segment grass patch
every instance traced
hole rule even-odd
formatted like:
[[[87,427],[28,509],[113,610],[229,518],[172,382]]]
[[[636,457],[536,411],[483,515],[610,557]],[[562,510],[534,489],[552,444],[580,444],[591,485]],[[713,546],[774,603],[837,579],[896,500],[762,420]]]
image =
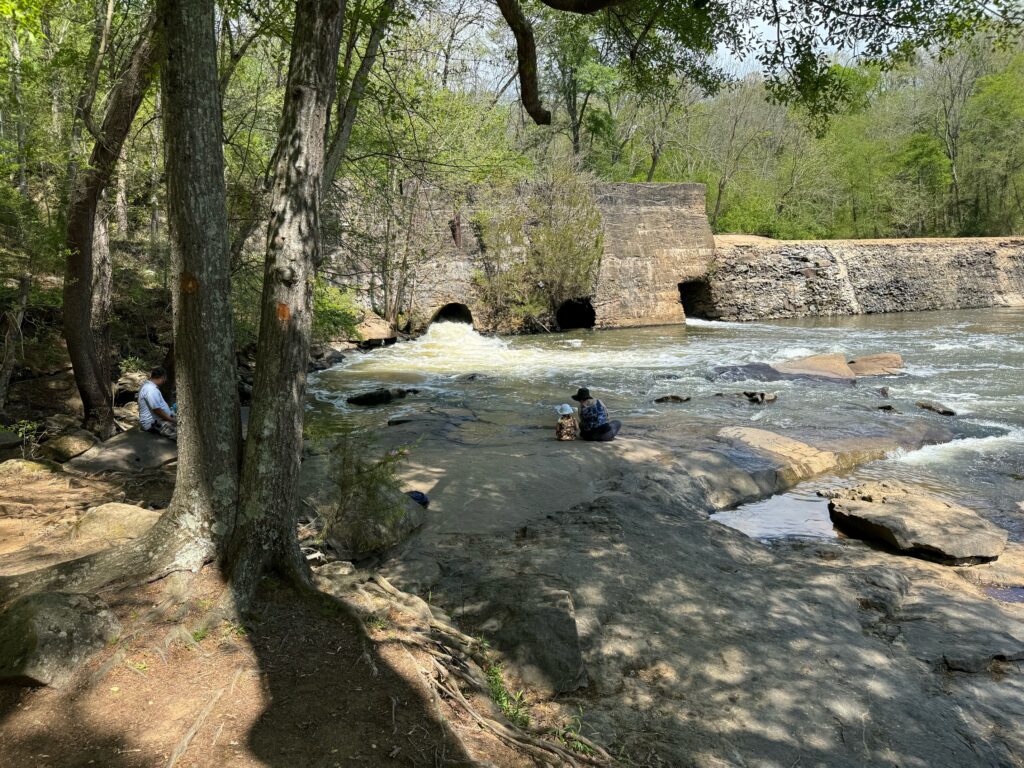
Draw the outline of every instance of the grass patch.
[[[594,750],[583,741],[581,740],[582,720],[582,707],[577,714],[563,727],[559,733],[559,740],[568,748],[578,754],[585,755],[590,755],[594,754]]]
[[[529,726],[530,720],[524,692],[520,691],[513,693],[509,691],[504,680],[501,664],[494,664],[485,671],[490,695],[503,714],[513,725],[524,729]]]

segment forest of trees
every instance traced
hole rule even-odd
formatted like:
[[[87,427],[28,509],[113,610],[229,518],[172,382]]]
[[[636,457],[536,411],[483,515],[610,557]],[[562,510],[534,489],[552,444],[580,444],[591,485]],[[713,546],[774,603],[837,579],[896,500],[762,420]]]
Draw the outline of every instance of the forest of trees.
[[[110,334],[116,310],[156,295],[174,307],[173,352],[181,422],[177,491],[163,522],[135,545],[19,581],[21,591],[78,579],[84,588],[138,569],[157,572],[216,557],[244,603],[267,567],[301,582],[292,508],[301,451],[305,372],[314,313],[344,319],[347,297],[323,282],[355,259],[378,276],[370,284],[384,293],[392,261],[409,259],[410,181],[459,196],[475,185],[549,179],[569,173],[603,180],[704,181],[714,229],[790,237],[1008,234],[1024,228],[1024,49],[1013,31],[1019,10],[1013,2],[882,2],[867,9],[850,1],[743,8],[705,1],[669,5],[648,0],[497,0],[434,0],[240,1],[4,0],[0,4],[5,82],[0,104],[0,244],[10,340],[27,306],[49,302],[59,316],[89,428],[104,437],[114,432],[110,390],[118,353]],[[240,440],[234,353],[243,342],[256,342],[256,374],[247,441]],[[836,62],[848,49],[881,63],[844,66]],[[0,400],[16,360],[9,343],[0,377]],[[729,70],[756,65],[761,74],[729,75]]]

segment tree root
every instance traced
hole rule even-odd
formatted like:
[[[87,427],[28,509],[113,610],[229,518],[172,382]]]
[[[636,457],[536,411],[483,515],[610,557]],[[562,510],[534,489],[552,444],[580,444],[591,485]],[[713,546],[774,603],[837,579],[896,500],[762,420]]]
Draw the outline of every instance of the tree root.
[[[479,725],[489,731],[510,746],[543,761],[554,761],[577,768],[581,765],[606,766],[613,764],[613,759],[603,748],[579,734],[574,734],[573,739],[584,746],[591,754],[575,752],[553,741],[549,731],[521,728],[482,714],[468,701],[460,688],[459,681],[478,694],[489,697],[487,684],[478,670],[466,662],[467,658],[483,669],[492,663],[481,642],[465,634],[450,624],[434,617],[424,600],[399,590],[380,574],[371,577],[370,581],[391,599],[399,609],[427,621],[431,635],[414,640],[416,647],[430,656],[433,674],[423,675],[438,693],[458,705]]]
[[[0,577],[0,605],[22,596],[48,591],[57,591],[79,593],[94,593],[115,583],[121,586],[130,586],[154,581],[177,571],[197,571],[214,557],[215,552],[213,542],[179,524],[173,511],[169,508],[149,531],[139,538],[126,544],[75,559],[58,563],[27,573]]]

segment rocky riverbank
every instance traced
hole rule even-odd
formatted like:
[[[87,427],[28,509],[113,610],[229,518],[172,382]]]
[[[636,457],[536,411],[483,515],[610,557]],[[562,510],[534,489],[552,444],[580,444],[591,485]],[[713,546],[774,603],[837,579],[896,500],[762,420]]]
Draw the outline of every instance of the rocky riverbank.
[[[709,519],[709,513],[786,489],[797,482],[904,449],[949,439],[951,434],[925,420],[904,417],[859,438],[711,425],[682,434],[667,431],[654,420],[631,424],[625,438],[608,445],[554,442],[541,424],[498,429],[470,410],[409,415],[384,433],[388,445],[415,444],[405,481],[432,496],[427,520],[420,532],[382,566],[381,572],[402,588],[426,596],[468,633],[483,637],[507,658],[507,670],[541,719],[582,718],[583,732],[629,765],[716,766],[866,765],[937,766],[1018,765],[1024,758],[1024,739],[1017,724],[1024,718],[1024,606],[994,599],[984,588],[986,564],[961,569],[894,554],[859,541],[760,543]],[[1015,571],[1019,550],[1012,544],[1001,578]]]

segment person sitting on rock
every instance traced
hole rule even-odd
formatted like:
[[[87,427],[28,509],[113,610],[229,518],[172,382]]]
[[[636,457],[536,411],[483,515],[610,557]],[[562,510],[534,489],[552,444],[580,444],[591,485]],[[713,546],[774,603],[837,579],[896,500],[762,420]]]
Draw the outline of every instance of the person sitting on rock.
[[[176,425],[176,418],[159,388],[167,382],[167,373],[162,367],[153,369],[148,380],[142,384],[138,397],[139,422],[142,430],[154,434],[160,435],[175,441],[177,436]]]
[[[607,410],[601,401],[593,398],[588,388],[581,388],[571,398],[580,403],[581,439],[590,441],[608,442],[614,440],[621,427],[621,421],[610,421]]]
[[[557,407],[556,410],[560,416],[559,420],[556,426],[556,439],[560,441],[570,441],[578,439],[580,434],[580,426],[575,416],[572,405],[564,404]]]

